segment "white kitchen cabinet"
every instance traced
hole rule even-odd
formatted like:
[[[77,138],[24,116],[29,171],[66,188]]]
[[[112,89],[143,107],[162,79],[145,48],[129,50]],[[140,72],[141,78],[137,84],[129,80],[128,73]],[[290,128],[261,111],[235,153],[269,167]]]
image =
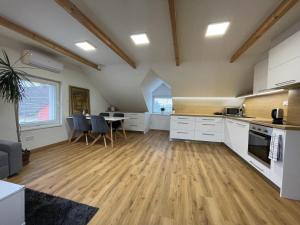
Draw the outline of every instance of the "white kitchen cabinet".
[[[235,152],[240,156],[246,160],[247,160],[248,153],[248,149],[249,123],[231,119],[226,119],[225,121],[224,136],[224,143]]]
[[[195,137],[194,131],[186,130],[175,130],[171,129],[170,132],[170,138],[173,139],[191,140],[194,140],[194,135]]]
[[[177,139],[192,140],[194,139],[195,127],[195,117],[183,116],[171,116],[170,131],[170,139]]]
[[[183,130],[194,131],[195,127],[195,117],[188,117],[186,116],[174,117],[172,115],[171,120],[171,126],[172,130]]]
[[[268,88],[276,88],[300,82],[300,78],[299,74],[300,68],[300,31],[299,31],[288,38],[273,48],[269,51],[268,74]]]
[[[243,159],[247,160],[248,152],[248,148],[249,130],[249,123],[247,123],[239,121],[235,121],[233,126],[234,128],[233,148],[237,154],[241,156]]]
[[[124,116],[130,118],[125,120],[124,121],[124,126],[125,130],[132,131],[137,131],[145,133],[149,131],[150,123],[150,113],[141,113],[125,112],[127,113],[121,112],[124,113]],[[110,112],[111,117],[113,113],[114,112]]]
[[[195,140],[203,141],[216,142],[223,142],[224,126],[223,122],[223,118],[211,117],[197,117],[196,119],[195,132]]]
[[[267,89],[268,73],[268,59],[265,59],[255,65],[254,72],[253,89],[253,94],[261,92]]]
[[[170,139],[178,139],[191,140],[200,141],[219,142],[223,142],[223,118],[219,117],[206,117],[184,116],[171,116],[170,135]]]
[[[224,141],[225,145],[226,145],[230,148],[232,149],[232,136],[233,124],[233,120],[227,119],[225,119],[224,126]]]
[[[222,142],[222,134],[220,133],[212,132],[208,132],[196,130],[195,132],[195,136],[194,139],[198,141],[217,142]]]

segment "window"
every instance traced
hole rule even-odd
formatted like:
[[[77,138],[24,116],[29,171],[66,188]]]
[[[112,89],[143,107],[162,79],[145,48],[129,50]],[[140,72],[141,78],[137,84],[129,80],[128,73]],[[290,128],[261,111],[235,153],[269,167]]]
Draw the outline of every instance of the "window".
[[[153,96],[153,113],[159,113],[163,112],[168,113],[172,112],[172,98],[170,97],[157,96]],[[165,110],[163,111],[160,109],[164,108]]]
[[[31,83],[30,81],[24,81],[25,96],[23,100],[19,104],[19,121],[21,126],[26,127],[35,127],[56,125],[60,124],[60,88],[60,83],[53,81],[35,78],[30,78]]]

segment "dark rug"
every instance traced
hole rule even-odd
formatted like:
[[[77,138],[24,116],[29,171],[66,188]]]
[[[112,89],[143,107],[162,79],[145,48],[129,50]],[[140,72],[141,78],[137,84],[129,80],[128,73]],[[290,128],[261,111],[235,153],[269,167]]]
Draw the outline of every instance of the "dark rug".
[[[30,189],[25,189],[25,209],[26,225],[86,225],[92,218],[98,210],[98,208],[93,207],[79,203],[69,200],[58,197],[35,191]]]

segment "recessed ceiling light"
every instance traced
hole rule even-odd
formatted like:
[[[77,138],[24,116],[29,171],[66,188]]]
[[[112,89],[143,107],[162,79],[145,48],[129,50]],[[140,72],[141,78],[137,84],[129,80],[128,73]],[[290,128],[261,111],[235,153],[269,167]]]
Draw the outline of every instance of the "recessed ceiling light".
[[[220,23],[216,23],[208,25],[206,33],[206,37],[208,37],[221,36],[225,34],[230,24],[230,22],[224,22]]]
[[[147,34],[143,33],[141,34],[135,34],[130,36],[133,41],[135,45],[142,45],[149,44],[150,42],[147,36]]]
[[[86,51],[92,51],[96,50],[96,48],[88,42],[86,41],[82,42],[79,42],[75,44],[76,46]]]

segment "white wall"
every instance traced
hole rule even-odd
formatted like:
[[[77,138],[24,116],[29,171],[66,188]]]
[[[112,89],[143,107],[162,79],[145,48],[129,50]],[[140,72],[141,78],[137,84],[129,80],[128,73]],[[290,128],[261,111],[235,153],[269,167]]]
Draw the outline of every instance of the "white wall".
[[[152,112],[152,109],[153,91],[157,89],[163,82],[151,69],[141,84],[141,87],[146,105],[149,112]]]
[[[241,94],[248,93],[252,90],[253,78],[253,68],[247,60],[242,59],[235,63],[231,63],[227,60],[184,62],[178,67],[174,66],[174,62],[164,62],[153,64],[138,64],[137,69],[133,69],[126,64],[110,65],[105,66],[101,72],[89,70],[87,72],[95,84],[99,85],[101,93],[109,102],[117,106],[124,111],[132,111],[143,112],[147,109],[141,89],[141,83],[147,75],[148,71],[152,70],[156,74],[164,81],[171,86],[173,96],[188,97],[233,97]]]
[[[170,130],[170,115],[151,114],[150,123],[150,129],[157,130]]]
[[[155,96],[159,96],[172,97],[171,89],[168,87],[167,86],[165,83],[163,83],[155,90],[154,90],[152,95]]]
[[[24,148],[32,149],[51,144],[66,140],[68,137],[68,127],[66,124],[65,118],[69,115],[69,85],[90,89],[91,114],[97,114],[102,111],[106,110],[108,105],[106,101],[99,92],[97,87],[91,82],[87,75],[82,72],[78,66],[66,65],[64,71],[58,74],[38,69],[26,69],[27,73],[43,78],[47,78],[53,80],[61,82],[61,97],[62,119],[62,125],[57,127],[26,131],[22,131],[22,143]],[[0,139],[16,140],[16,138],[13,105],[5,103],[0,99]],[[9,43],[9,48],[1,41],[1,48],[6,50],[12,61],[15,61],[20,55],[21,50],[18,45],[14,47],[13,43]],[[34,139],[30,141],[26,141],[26,139],[31,139]],[[21,62],[19,65],[22,66]]]

